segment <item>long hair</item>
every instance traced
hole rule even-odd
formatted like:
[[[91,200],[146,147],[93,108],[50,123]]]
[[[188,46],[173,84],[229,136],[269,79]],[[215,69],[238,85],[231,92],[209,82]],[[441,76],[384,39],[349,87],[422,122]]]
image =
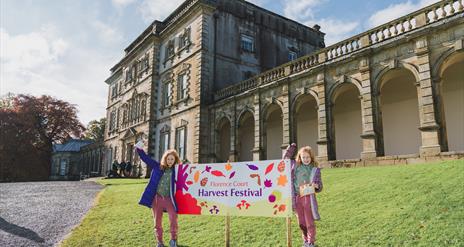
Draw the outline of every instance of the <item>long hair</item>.
[[[166,151],[165,152],[162,157],[160,165],[160,167],[163,171],[164,170],[173,166],[177,164],[180,164],[180,159],[178,154],[176,150],[174,149],[170,149]],[[167,163],[167,157],[170,155],[174,156],[175,160],[173,165],[171,166],[170,167]]]
[[[301,148],[300,148],[297,154],[296,161],[297,164],[300,165],[302,164],[302,160],[301,155],[305,152],[309,154],[311,159],[311,163],[316,167],[318,167],[318,162],[316,161],[314,153],[311,147],[309,146],[305,146]]]

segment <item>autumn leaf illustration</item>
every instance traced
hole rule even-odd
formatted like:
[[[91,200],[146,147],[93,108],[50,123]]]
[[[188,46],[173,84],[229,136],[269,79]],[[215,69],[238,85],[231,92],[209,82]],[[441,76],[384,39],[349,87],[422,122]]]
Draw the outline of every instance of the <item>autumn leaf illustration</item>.
[[[280,186],[284,187],[287,184],[288,180],[286,175],[280,175],[277,180],[277,184]]]

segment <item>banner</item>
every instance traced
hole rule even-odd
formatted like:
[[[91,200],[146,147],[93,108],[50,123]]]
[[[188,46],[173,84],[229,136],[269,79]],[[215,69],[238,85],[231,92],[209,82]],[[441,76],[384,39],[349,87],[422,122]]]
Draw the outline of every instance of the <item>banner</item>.
[[[291,173],[290,160],[270,160],[266,161],[242,162],[212,164],[192,164],[176,166],[177,179],[175,196],[180,214],[213,215],[248,216],[286,217],[291,215],[292,208],[291,205],[292,200],[291,195]]]

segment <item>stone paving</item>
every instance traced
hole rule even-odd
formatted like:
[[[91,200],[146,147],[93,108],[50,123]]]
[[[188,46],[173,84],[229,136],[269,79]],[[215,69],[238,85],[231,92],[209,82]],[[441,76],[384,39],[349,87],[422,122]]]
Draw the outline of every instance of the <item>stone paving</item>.
[[[0,246],[4,247],[9,246],[56,246],[75,226],[79,224],[83,217],[93,205],[96,195],[104,187],[92,181],[56,181],[54,182],[36,182],[14,183],[0,183]]]

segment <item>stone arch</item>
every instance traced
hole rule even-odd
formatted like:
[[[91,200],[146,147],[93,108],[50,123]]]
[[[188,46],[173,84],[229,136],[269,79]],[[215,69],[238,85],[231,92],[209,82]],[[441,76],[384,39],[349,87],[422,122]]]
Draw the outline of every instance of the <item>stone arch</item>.
[[[362,151],[362,138],[361,140],[362,130],[361,101],[361,86],[360,82],[353,78],[349,80],[343,80],[332,87],[329,96],[328,117],[329,127],[328,131],[329,141],[329,159],[358,159]]]
[[[343,75],[338,79],[336,83],[329,88],[327,96],[329,100],[329,102],[334,102],[338,95],[336,94],[339,87],[340,87],[348,83],[351,84],[353,84],[358,90],[359,95],[362,95],[362,86],[360,81],[355,78],[349,76]]]
[[[305,146],[309,145],[315,150],[317,156],[317,141],[319,137],[318,132],[318,112],[319,104],[317,92],[310,90],[305,91],[298,93],[294,98],[291,105],[292,116],[292,120],[291,122],[293,131],[291,133],[293,134],[292,138],[292,142],[295,142],[299,146]]]
[[[396,59],[391,61],[389,65],[379,71],[376,76],[374,76],[372,85],[374,94],[378,95],[380,91],[379,91],[382,86],[381,83],[382,78],[384,78],[385,74],[386,74],[392,70],[396,69],[400,69],[402,68],[407,70],[412,73],[414,77],[416,82],[420,81],[419,72],[419,71],[416,65],[409,63],[397,61]]]
[[[263,150],[263,156],[267,159],[276,159],[281,158],[283,139],[283,108],[281,102],[274,98],[263,107],[262,115],[262,120],[263,132],[262,136]]]
[[[225,120],[223,119],[228,120],[232,127],[233,120],[232,122],[232,116],[231,118],[230,114],[224,113],[226,112],[221,111],[216,118],[216,120],[214,126],[216,129],[221,126],[218,125],[221,124],[221,121]]]
[[[438,109],[438,113],[437,113],[440,125],[440,130],[442,149],[444,151],[464,151],[464,131],[462,126],[464,126],[464,113],[461,108],[464,104],[464,76],[462,76],[462,72],[464,69],[464,51],[456,51],[450,49],[444,53],[436,64],[435,70],[436,75],[434,78],[434,88],[437,93],[436,108]]]
[[[238,161],[249,161],[253,160],[253,155],[252,151],[255,146],[255,121],[253,111],[249,109],[242,110],[237,119],[237,129],[236,148],[237,152],[238,150],[237,157]]]
[[[317,92],[311,89],[305,88],[304,89],[296,94],[293,98],[292,102],[291,103],[291,108],[293,113],[295,108],[295,107],[299,99],[306,96],[311,95],[314,99],[319,107],[320,103],[319,102],[319,97]]]
[[[277,105],[283,113],[283,102],[276,98],[277,97],[272,97],[271,100],[267,101],[263,106],[261,112],[262,119],[264,120],[267,116],[266,114],[269,113],[268,111],[270,107],[274,106],[272,105]]]
[[[417,69],[412,64],[395,62],[388,67],[383,69],[377,76],[373,86],[378,108],[379,134],[383,144],[382,148],[384,155],[398,155],[413,154],[417,153],[421,145],[421,134],[419,128],[420,127],[418,93],[417,82],[419,81]]]
[[[240,125],[239,124],[240,119],[245,115],[243,114],[251,113],[249,114],[254,115],[254,109],[248,106],[245,106],[237,115],[236,122],[236,126]]]
[[[230,119],[230,118],[225,115],[217,121],[217,124],[215,125],[216,139],[216,157],[218,162],[225,162],[229,159],[231,143],[231,131],[232,123]]]
[[[438,58],[432,66],[431,70],[432,74],[432,77],[436,79],[440,78],[443,71],[443,65],[445,65],[452,57],[460,52],[455,50],[454,47],[452,47],[443,52]],[[432,81],[436,83],[438,81],[436,80]],[[464,51],[460,51],[463,52],[464,52]]]

